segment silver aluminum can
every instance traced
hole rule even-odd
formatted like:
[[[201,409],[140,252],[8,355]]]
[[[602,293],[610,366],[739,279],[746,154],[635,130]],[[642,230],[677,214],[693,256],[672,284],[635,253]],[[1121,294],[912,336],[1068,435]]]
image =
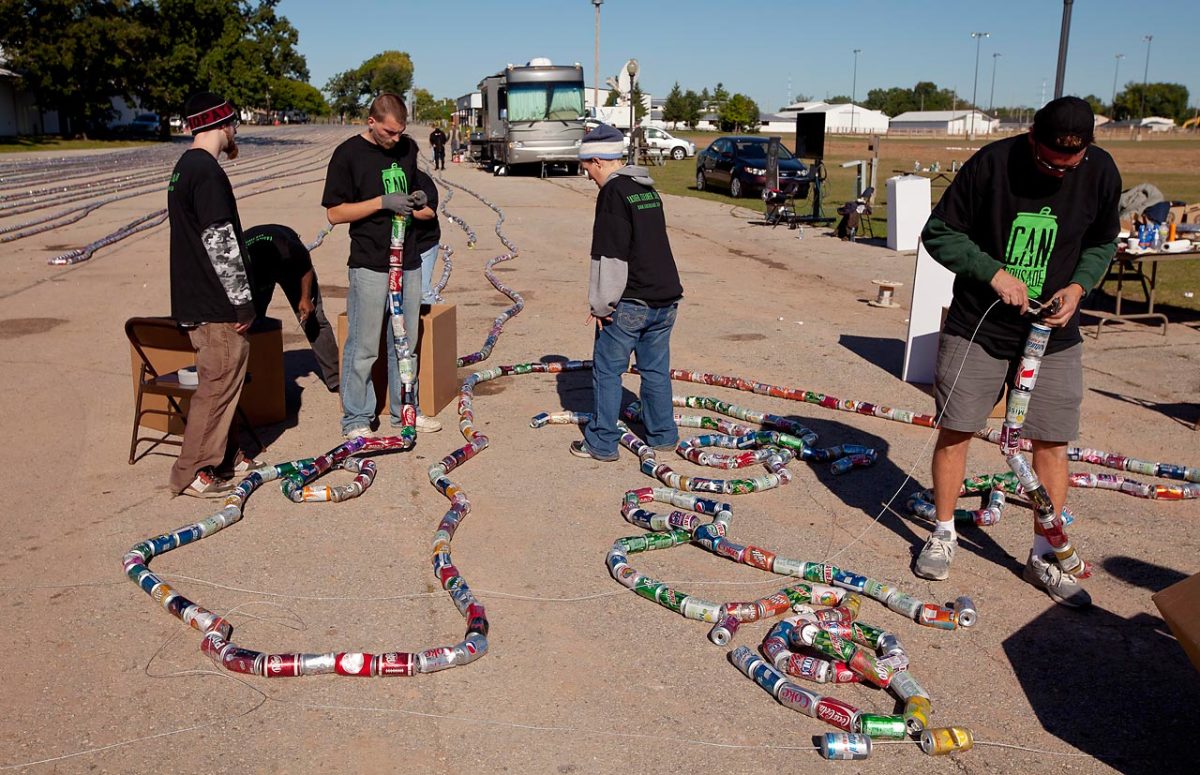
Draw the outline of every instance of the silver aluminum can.
[[[959,625],[965,628],[971,627],[977,620],[977,611],[973,602],[968,596],[959,596],[951,605],[956,614]]]

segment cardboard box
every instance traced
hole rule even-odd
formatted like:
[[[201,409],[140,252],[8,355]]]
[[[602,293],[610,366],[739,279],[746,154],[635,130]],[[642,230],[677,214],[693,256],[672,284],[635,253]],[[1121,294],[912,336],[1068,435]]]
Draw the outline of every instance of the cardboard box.
[[[1169,209],[1166,223],[1175,223],[1177,224],[1184,223],[1187,215],[1187,205],[1175,205]]]
[[[1153,595],[1152,599],[1183,649],[1196,669],[1200,672],[1200,572]]]
[[[1200,204],[1190,204],[1183,207],[1183,214],[1182,221],[1176,221],[1179,222],[1191,224],[1196,224],[1200,223]]]
[[[258,426],[282,422],[286,417],[282,339],[282,321],[272,318],[259,318],[248,334],[250,349],[246,380],[238,403],[253,425]],[[149,348],[144,351],[152,366],[161,376],[195,364],[195,352],[181,352]],[[183,424],[178,418],[157,414],[144,414],[139,423],[141,427],[178,435],[183,433]],[[142,408],[166,410],[170,406],[166,397],[157,395],[144,395]],[[133,394],[135,398],[141,362],[131,344],[130,350]],[[179,401],[184,412],[188,410],[188,399]]]
[[[419,398],[421,413],[427,416],[435,416],[457,397],[460,386],[457,369],[456,309],[455,305],[422,305],[417,349],[419,384]],[[380,335],[381,339],[380,356],[373,365],[371,375],[376,394],[376,413],[387,412],[388,402],[386,357],[393,357],[386,347],[386,331],[381,323]],[[337,317],[337,334],[340,363],[348,330],[347,314],[343,312]]]

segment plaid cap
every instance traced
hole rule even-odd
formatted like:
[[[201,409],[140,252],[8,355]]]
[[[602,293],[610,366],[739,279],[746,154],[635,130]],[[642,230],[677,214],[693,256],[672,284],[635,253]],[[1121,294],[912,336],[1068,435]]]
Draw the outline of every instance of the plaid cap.
[[[1042,145],[1059,152],[1072,154],[1077,153],[1092,143],[1094,139],[1095,118],[1092,109],[1088,103],[1077,97],[1063,97],[1050,101],[1035,113],[1033,124],[1033,136]]]
[[[189,98],[185,106],[186,120],[190,131],[194,134],[223,126],[236,118],[234,108],[225,100],[217,94],[210,92],[201,92]]]

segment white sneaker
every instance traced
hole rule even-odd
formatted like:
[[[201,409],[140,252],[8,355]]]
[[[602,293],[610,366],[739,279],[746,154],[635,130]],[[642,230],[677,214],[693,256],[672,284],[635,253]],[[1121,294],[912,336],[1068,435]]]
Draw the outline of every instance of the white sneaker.
[[[371,438],[373,434],[369,427],[362,426],[360,427],[352,428],[343,434],[345,439],[354,439],[362,437]]]
[[[442,423],[435,418],[430,417],[423,415],[416,415],[415,428],[417,432],[431,433],[440,431],[443,427]]]

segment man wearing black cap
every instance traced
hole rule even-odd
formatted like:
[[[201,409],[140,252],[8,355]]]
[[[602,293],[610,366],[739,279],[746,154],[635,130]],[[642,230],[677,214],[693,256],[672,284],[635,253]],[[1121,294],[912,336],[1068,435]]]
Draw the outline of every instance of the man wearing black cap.
[[[1079,408],[1083,392],[1078,307],[1081,298],[1102,279],[1116,250],[1120,177],[1110,154],[1094,146],[1094,116],[1086,101],[1068,96],[1046,104],[1035,116],[1031,132],[987,145],[966,162],[931,215],[921,235],[926,251],[956,275],[951,307],[941,335],[936,372],[936,395],[941,425],[932,464],[937,526],[916,559],[915,574],[933,580],[947,579],[957,543],[953,513],[965,472],[968,446],[1013,375],[1030,327],[1030,300],[1060,307],[1041,321],[1053,329],[1024,421],[1023,436],[1032,441],[1033,467],[1058,512],[1064,510],[1068,487],[1067,444],[1078,436]],[[1073,608],[1090,605],[1089,594],[1056,564],[1045,536],[1036,534],[1023,577],[1059,603]]]
[[[195,352],[199,383],[190,403],[181,451],[171,470],[169,483],[172,493],[201,497],[220,497],[231,489],[234,483],[223,474],[244,470],[250,463],[238,452],[236,434],[230,432],[247,369],[249,344],[245,335],[255,317],[239,216],[230,181],[218,162],[221,153],[236,159],[237,117],[231,105],[215,93],[203,92],[189,99],[184,110],[193,139],[192,147],[181,156],[170,178],[167,196],[170,230],[171,315],[187,332]]]

